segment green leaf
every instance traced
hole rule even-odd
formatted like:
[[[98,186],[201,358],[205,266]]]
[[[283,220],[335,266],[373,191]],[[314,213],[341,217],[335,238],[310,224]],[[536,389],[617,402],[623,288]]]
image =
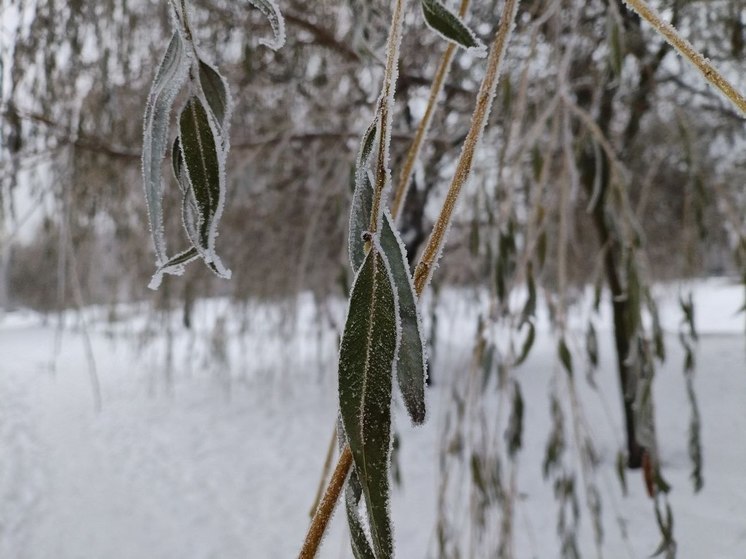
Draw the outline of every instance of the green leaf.
[[[596,331],[592,322],[589,321],[586,333],[586,348],[588,359],[592,367],[595,368],[598,366],[599,356],[598,349],[598,340]]]
[[[158,266],[163,266],[168,260],[163,225],[161,166],[168,147],[171,113],[174,101],[187,79],[190,63],[179,34],[174,32],[158,68],[149,93],[144,117],[142,162],[143,178],[148,214]]]
[[[507,443],[509,456],[513,458],[517,452],[522,446],[523,422],[524,412],[524,403],[521,392],[519,383],[514,381],[513,384],[514,391],[513,400],[508,427],[505,434],[505,438]]]
[[[356,471],[353,465],[345,491],[345,500],[346,510],[351,539],[351,546],[355,559],[376,559],[363,526],[363,524],[360,514],[359,503],[362,493],[362,487]]]
[[[564,338],[561,338],[558,345],[558,352],[560,360],[567,373],[571,376],[573,375],[573,370],[572,357]]]
[[[527,279],[528,297],[523,309],[521,316],[521,323],[528,322],[530,318],[534,317],[536,312],[537,292],[533,271],[533,266],[529,261],[527,268]]]
[[[470,29],[466,25],[460,17],[453,13],[438,0],[421,0],[421,7],[425,20],[429,26],[447,40],[467,49],[474,49],[483,56],[486,52],[486,48]]]
[[[229,104],[230,100],[227,81],[220,75],[216,69],[207,63],[200,59],[199,62],[199,79],[207,104],[219,127],[222,134],[226,134],[230,118],[230,108]]]
[[[228,279],[231,275],[230,270],[226,269],[215,252],[215,240],[217,236],[217,224],[221,214],[224,201],[224,182],[215,134],[210,125],[208,114],[199,97],[193,95],[182,110],[179,121],[179,141],[174,143],[172,167],[184,196],[182,214],[185,229],[190,240],[210,269],[222,278]]]
[[[389,466],[391,443],[391,414],[392,376],[400,338],[397,303],[390,271],[385,257],[374,239],[374,246],[366,256],[353,284],[347,317],[341,342],[339,362],[339,391],[340,411],[345,431],[365,499],[374,550],[378,559],[390,558],[393,554],[393,537],[388,505],[390,491]]]
[[[369,228],[373,202],[373,189],[368,167],[377,131],[377,114],[363,135],[357,157],[355,173],[355,183],[349,224],[348,243],[349,257],[353,271],[357,272],[362,264],[365,257],[365,245],[364,234]]]
[[[535,327],[532,321],[528,321],[524,323],[528,325],[528,332],[525,340],[522,345],[521,351],[514,363],[514,366],[518,366],[522,364],[527,358],[534,343],[535,339]]]
[[[417,300],[407,259],[406,251],[389,211],[385,209],[380,241],[381,247],[389,263],[398,299],[401,328],[401,336],[396,373],[398,383],[406,408],[413,423],[420,424],[424,422],[426,413],[425,396],[426,363],[424,342],[420,317],[417,307]]]

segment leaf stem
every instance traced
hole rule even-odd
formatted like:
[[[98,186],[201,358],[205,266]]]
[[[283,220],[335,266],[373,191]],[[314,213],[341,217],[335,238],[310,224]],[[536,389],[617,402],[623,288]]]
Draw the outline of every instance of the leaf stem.
[[[401,41],[403,24],[404,0],[395,0],[390,30],[387,42],[387,54],[383,85],[380,98],[379,131],[379,137],[373,200],[369,230],[372,234],[378,230],[382,212],[382,202],[383,193],[388,182],[390,173],[388,167],[394,92],[396,87],[399,46]]]
[[[498,29],[489,54],[487,70],[479,91],[476,105],[472,118],[471,125],[464,143],[454,176],[442,208],[414,274],[415,291],[419,294],[423,291],[429,280],[440,256],[447,231],[450,225],[452,214],[459,196],[461,189],[468,179],[473,166],[473,161],[476,148],[487,121],[493,99],[495,95],[501,67],[513,27],[519,0],[506,0]]]
[[[416,162],[418,158],[428,130],[430,126],[438,98],[443,89],[446,76],[449,72],[454,55],[457,48],[456,44],[449,42],[439,64],[431,86],[428,102],[425,112],[419,124],[413,140],[406,154],[399,180],[396,187],[391,209],[392,216],[395,222],[399,219],[408,191]],[[468,8],[470,0],[461,0],[459,14],[463,19]]]
[[[700,52],[695,49],[691,43],[681,36],[677,30],[669,23],[663,20],[660,14],[644,0],[625,0],[628,6],[651,25],[672,46],[697,69],[709,83],[723,93],[732,104],[738,109],[742,116],[746,116],[746,99]]]
[[[320,503],[313,517],[298,559],[313,559],[316,555],[327,526],[344,485],[352,463],[352,453],[348,444],[346,445],[341,454],[323,498]]]

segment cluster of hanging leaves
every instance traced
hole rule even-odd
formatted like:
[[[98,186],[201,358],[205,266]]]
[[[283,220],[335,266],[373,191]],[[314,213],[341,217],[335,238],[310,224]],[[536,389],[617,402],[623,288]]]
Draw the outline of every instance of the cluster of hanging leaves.
[[[171,3],[175,29],[152,83],[145,112],[142,163],[144,184],[157,268],[149,286],[155,290],[160,284],[164,274],[182,275],[186,264],[200,257],[218,277],[229,279],[232,273],[224,266],[215,249],[219,223],[226,198],[225,164],[229,148],[229,133],[232,104],[228,83],[218,70],[203,58],[195,42],[185,1]],[[171,155],[173,175],[182,193],[181,216],[189,247],[172,256],[168,254],[164,232],[163,190],[161,166],[168,151]],[[248,0],[266,15],[273,30],[274,39],[260,41],[274,50],[284,43],[284,23],[277,6],[269,0]],[[171,116],[174,104],[182,94],[186,100],[179,112],[176,139],[171,138]]]
[[[384,204],[374,204],[374,182],[370,168],[374,145],[388,151],[390,128],[386,123],[385,105],[387,100],[381,97],[374,120],[363,135],[356,162],[355,183],[350,219],[348,244],[351,267],[355,275],[350,295],[348,312],[340,346],[339,369],[339,395],[341,424],[353,457],[353,468],[347,484],[345,499],[353,553],[357,559],[386,559],[394,556],[393,532],[389,507],[392,436],[391,404],[395,377],[406,409],[414,424],[421,424],[425,418],[425,391],[426,369],[425,345],[415,289],[404,245],[391,214]],[[485,50],[483,46],[458,16],[454,15],[436,0],[421,0],[426,22],[447,39],[468,49]],[[365,529],[360,509],[361,501],[365,505],[369,530]],[[375,232],[368,231],[371,223],[379,224]],[[379,206],[378,215],[373,215],[375,206]]]
[[[350,222],[349,251],[351,266],[356,275],[352,288],[347,319],[341,343],[339,366],[340,411],[347,440],[353,454],[354,468],[346,492],[347,511],[352,537],[352,546],[356,557],[391,557],[393,553],[393,539],[388,505],[391,438],[391,406],[393,375],[397,380],[406,408],[414,424],[421,424],[425,418],[425,385],[426,367],[423,334],[415,293],[403,243],[388,210],[383,211],[381,230],[372,235],[366,232],[370,219],[374,193],[368,166],[375,141],[381,127],[376,118],[364,135],[358,157]],[[372,544],[367,540],[359,512],[361,495],[367,508]]]

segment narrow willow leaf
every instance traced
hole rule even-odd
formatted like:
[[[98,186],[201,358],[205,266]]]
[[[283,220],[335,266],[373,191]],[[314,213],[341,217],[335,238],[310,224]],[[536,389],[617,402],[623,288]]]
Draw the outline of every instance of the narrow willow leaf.
[[[400,332],[398,320],[398,306],[387,261],[380,248],[375,244],[366,256],[353,284],[347,317],[341,341],[339,363],[339,391],[340,409],[345,431],[365,499],[374,550],[378,559],[390,558],[393,553],[393,536],[388,504],[390,491],[389,474],[389,463],[391,444],[391,414],[392,376],[399,345]]]
[[[593,323],[589,321],[586,333],[586,349],[588,358],[590,365],[595,369],[598,365],[599,356],[598,349],[598,340],[596,331]]]
[[[260,39],[259,43],[264,45],[273,50],[277,50],[283,47],[286,41],[285,24],[284,19],[276,3],[272,0],[249,0],[249,2],[262,12],[268,20],[273,32],[274,40]]]
[[[522,446],[523,423],[524,411],[524,402],[519,383],[514,381],[513,383],[514,393],[509,422],[505,435],[505,439],[508,446],[508,453],[512,459]]]
[[[409,268],[405,247],[393,222],[393,218],[387,208],[384,213],[384,217],[380,240],[381,247],[389,263],[399,304],[399,316],[401,324],[401,338],[396,373],[398,384],[407,410],[413,423],[420,424],[424,422],[426,412],[425,397],[426,364],[425,345],[420,317],[417,307],[417,299]]]
[[[528,297],[523,309],[521,316],[521,323],[525,323],[531,318],[535,316],[537,299],[537,291],[533,271],[533,267],[529,261],[527,268],[527,279]]]
[[[223,185],[224,181],[221,171],[222,162],[219,158],[215,135],[210,125],[208,115],[200,99],[194,95],[182,111],[180,118],[180,144],[183,158],[184,172],[188,179],[190,189],[193,194],[198,213],[199,233],[199,248],[204,251],[205,263],[213,263],[220,277],[230,278],[230,272],[225,269],[215,253],[215,239],[217,235],[217,225],[220,215],[224,198]]]
[[[359,508],[359,504],[362,493],[362,487],[354,466],[353,466],[345,491],[345,501],[348,524],[350,530],[352,551],[355,559],[376,559],[364,528]]]
[[[152,278],[148,286],[151,289],[156,289],[160,286],[164,274],[175,275],[182,275],[184,272],[184,266],[188,263],[200,257],[200,255],[196,248],[192,247],[171,258],[157,269]]]
[[[626,497],[628,493],[626,477],[626,462],[624,452],[620,451],[617,454],[615,468],[618,480],[622,489],[622,494]]]
[[[558,352],[560,360],[567,373],[571,376],[573,375],[573,370],[572,357],[564,338],[561,338],[558,345]]]
[[[149,93],[144,118],[142,164],[144,186],[149,219],[156,255],[157,265],[161,266],[168,260],[163,229],[163,221],[161,171],[161,164],[165,156],[169,139],[170,117],[174,101],[187,79],[190,65],[190,61],[179,34],[174,33],[157,71]]]
[[[221,134],[226,135],[230,120],[230,99],[227,81],[220,75],[216,69],[207,63],[200,59],[199,62],[199,81],[206,100],[207,104],[220,128]]]
[[[377,114],[363,135],[356,160],[355,183],[349,224],[348,241],[348,251],[352,269],[356,273],[362,264],[365,257],[365,241],[363,237],[369,227],[373,201],[373,190],[372,181],[368,167],[377,132]]]
[[[452,42],[468,50],[474,50],[478,55],[482,56],[486,55],[486,48],[483,44],[468,27],[459,16],[453,13],[438,0],[421,0],[421,7],[425,20],[430,27],[450,42]]]
[[[528,321],[524,324],[528,324],[528,332],[525,340],[522,345],[521,351],[514,363],[514,366],[518,366],[522,364],[527,358],[534,343],[535,339],[535,327],[532,321]]]

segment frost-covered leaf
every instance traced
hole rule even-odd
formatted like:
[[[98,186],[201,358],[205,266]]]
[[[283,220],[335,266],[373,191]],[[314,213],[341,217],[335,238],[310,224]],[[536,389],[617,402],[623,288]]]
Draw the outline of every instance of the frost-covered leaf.
[[[564,338],[561,338],[558,344],[558,354],[561,362],[567,373],[571,376],[573,375],[573,370],[572,357]]]
[[[200,257],[200,255],[196,248],[192,247],[173,257],[159,267],[154,274],[148,286],[151,289],[156,289],[161,285],[163,274],[176,275],[182,275],[184,272],[184,266],[188,263]]]
[[[355,559],[375,559],[369,540],[363,526],[359,508],[359,504],[362,493],[362,486],[353,465],[345,490],[345,500],[346,510],[351,539],[351,546]]]
[[[426,412],[425,395],[426,363],[422,325],[417,307],[417,300],[407,260],[406,249],[395,227],[389,211],[385,209],[380,241],[382,249],[386,256],[390,266],[399,305],[399,316],[401,324],[401,338],[396,373],[398,384],[407,410],[414,424],[420,424],[424,422]]]
[[[369,227],[373,201],[373,190],[372,181],[368,167],[377,132],[377,114],[362,137],[356,161],[355,176],[355,185],[351,209],[348,237],[348,252],[353,271],[357,272],[362,264],[365,257],[365,241],[362,237]]]
[[[393,553],[393,541],[389,505],[389,455],[391,447],[391,414],[392,376],[400,338],[397,302],[387,261],[380,248],[375,244],[366,256],[353,284],[347,317],[341,341],[339,363],[339,390],[340,410],[345,432],[365,499],[374,550],[378,559],[390,558]]]
[[[221,134],[225,135],[228,127],[230,114],[230,99],[227,81],[218,72],[215,68],[202,60],[199,60],[199,79],[207,104],[220,127]]]
[[[264,39],[260,39],[259,43],[264,45],[273,50],[277,50],[283,47],[286,40],[285,23],[284,19],[277,4],[272,0],[249,0],[249,2],[262,12],[267,17],[273,32],[273,40]]]
[[[224,268],[214,250],[217,233],[217,223],[221,215],[224,198],[224,181],[221,167],[223,163],[219,157],[215,135],[211,127],[206,110],[199,98],[194,95],[182,111],[179,122],[179,137],[185,175],[188,180],[188,187],[194,198],[195,208],[198,213],[198,247],[206,263],[213,263],[217,274],[224,278],[230,277],[230,272]]]
[[[534,343],[535,339],[535,327],[532,321],[528,321],[524,323],[528,325],[528,330],[527,335],[522,345],[521,351],[514,363],[514,366],[518,366],[522,364],[527,358]]]
[[[482,56],[486,54],[486,48],[459,16],[453,13],[438,0],[421,0],[421,6],[424,17],[428,25],[447,40],[467,49],[473,49]]]
[[[158,266],[163,266],[168,259],[163,228],[161,165],[166,153],[169,139],[170,118],[174,101],[187,79],[191,62],[178,33],[174,33],[159,66],[148,96],[148,100],[145,111],[142,160],[143,176],[148,213]]]

